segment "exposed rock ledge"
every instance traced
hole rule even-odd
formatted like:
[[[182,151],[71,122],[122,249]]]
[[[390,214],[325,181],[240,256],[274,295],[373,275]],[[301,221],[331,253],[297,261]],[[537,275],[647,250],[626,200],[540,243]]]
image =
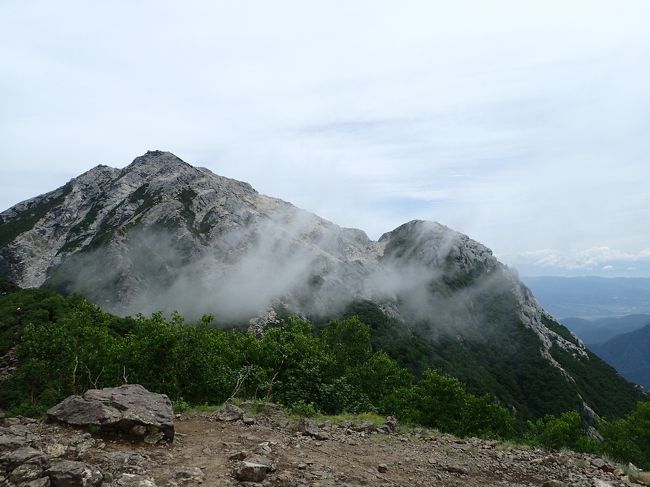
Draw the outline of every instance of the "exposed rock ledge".
[[[162,440],[172,441],[174,437],[174,426],[171,402],[166,395],[154,393],[137,384],[127,384],[114,388],[94,389],[86,391],[83,395],[72,395],[46,412],[49,420],[68,424],[106,435],[122,435],[152,443]]]

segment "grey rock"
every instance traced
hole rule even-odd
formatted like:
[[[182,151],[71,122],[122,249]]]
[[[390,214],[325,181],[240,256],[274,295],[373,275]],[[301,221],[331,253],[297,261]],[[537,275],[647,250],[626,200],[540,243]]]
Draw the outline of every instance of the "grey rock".
[[[174,478],[181,482],[187,482],[191,481],[193,482],[202,483],[204,475],[200,468],[196,467],[177,467],[174,472]]]
[[[258,454],[254,454],[246,457],[245,462],[253,464],[264,465],[267,469],[267,471],[271,471],[275,470],[273,460],[263,455]]]
[[[327,432],[320,430],[314,436],[315,439],[321,441],[325,441],[330,440],[331,437],[330,436]]]
[[[47,415],[50,420],[66,423],[72,425],[98,428],[101,433],[121,433],[143,440],[148,436],[161,434],[164,439],[171,441],[174,436],[174,417],[170,400],[166,395],[150,392],[140,385],[136,384],[128,384],[113,388],[109,388],[88,390],[81,396],[74,395],[48,410]]]
[[[144,437],[143,441],[148,444],[152,444],[150,445],[156,444],[163,440],[164,440],[165,436],[163,432],[159,430],[155,430],[155,431],[144,436]]]
[[[228,459],[232,461],[238,461],[242,460],[246,458],[248,454],[244,451],[239,451],[228,456]]]
[[[388,416],[383,426],[386,426],[390,431],[391,432],[395,432],[397,431],[399,427],[399,423],[396,417],[392,416]]]
[[[243,461],[235,468],[234,475],[238,480],[248,482],[262,482],[266,478],[268,467],[264,465]]]
[[[294,487],[299,484],[296,479],[292,477],[289,473],[285,472],[277,475],[274,484],[278,487]]]
[[[443,467],[447,472],[453,473],[461,475],[465,475],[468,473],[466,469],[459,466],[452,465],[448,465]]]
[[[115,467],[119,468],[127,466],[134,466],[142,464],[146,460],[145,457],[137,453],[129,451],[114,451],[110,452],[107,452],[102,455],[102,459],[107,463]]]
[[[47,466],[48,462],[46,455],[42,451],[29,447],[21,447],[16,450],[3,454],[0,458],[0,466],[6,473],[13,470],[20,465],[24,464],[37,465],[44,468]]]
[[[154,480],[149,477],[134,474],[124,473],[117,479],[116,484],[119,487],[156,487]]]
[[[45,453],[51,458],[58,458],[63,456],[68,451],[68,447],[60,443],[52,443],[46,445],[44,449]]]
[[[3,427],[0,431],[0,452],[10,450],[14,450],[27,445],[27,439],[23,436],[18,435],[9,430]]]
[[[591,465],[592,465],[600,469],[606,465],[606,463],[603,459],[599,458],[595,458],[590,461]]]
[[[217,414],[217,418],[222,421],[226,421],[230,422],[239,420],[243,417],[244,411],[240,408],[232,404],[226,404],[223,409]]]
[[[51,484],[49,477],[41,477],[41,478],[25,483],[25,487],[49,487]]]
[[[304,435],[311,436],[316,436],[319,432],[319,428],[316,422],[308,418],[302,418],[298,421],[297,430]]]
[[[359,432],[368,432],[374,429],[374,423],[371,421],[368,420],[364,421],[360,424],[352,426],[352,430]]]
[[[627,469],[630,475],[634,477],[638,476],[639,472],[640,474],[640,469],[633,464],[634,463],[629,462],[627,466]]]
[[[93,487],[101,485],[103,481],[103,476],[101,471],[95,467],[82,462],[66,460],[62,460],[55,463],[49,468],[48,472],[53,487]]]
[[[9,474],[9,479],[16,484],[27,483],[38,479],[43,476],[46,464],[35,462],[31,463],[25,463],[18,466]]]
[[[92,449],[97,446],[98,446],[96,441],[92,439],[88,439],[76,444],[74,448],[77,457],[82,457],[88,453]]]

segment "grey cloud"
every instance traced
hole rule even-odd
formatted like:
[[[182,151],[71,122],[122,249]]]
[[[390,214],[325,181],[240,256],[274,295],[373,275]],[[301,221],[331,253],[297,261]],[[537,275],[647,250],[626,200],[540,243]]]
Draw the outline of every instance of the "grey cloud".
[[[643,1],[626,2],[626,9],[613,9],[610,2],[456,2],[443,5],[417,1],[406,7],[387,2],[317,3],[219,2],[164,3],[147,1],[98,4],[76,1],[7,2],[0,4],[0,205],[1,209],[60,185],[97,163],[125,164],[147,149],[165,149],[226,176],[248,181],[262,192],[283,198],[345,226],[364,228],[375,239],[382,231],[414,218],[441,221],[484,242],[503,257],[546,247],[562,251],[606,245],[632,253],[641,251],[650,237],[647,196],[650,98],[647,88],[650,3]]]

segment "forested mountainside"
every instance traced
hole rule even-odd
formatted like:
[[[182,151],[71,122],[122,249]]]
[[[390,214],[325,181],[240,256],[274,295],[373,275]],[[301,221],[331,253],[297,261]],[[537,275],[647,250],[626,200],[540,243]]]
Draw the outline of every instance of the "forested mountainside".
[[[611,338],[603,343],[591,346],[592,350],[596,353],[608,363],[614,367],[627,379],[643,386],[646,390],[650,390],[650,323],[644,327],[628,333],[624,333]]]

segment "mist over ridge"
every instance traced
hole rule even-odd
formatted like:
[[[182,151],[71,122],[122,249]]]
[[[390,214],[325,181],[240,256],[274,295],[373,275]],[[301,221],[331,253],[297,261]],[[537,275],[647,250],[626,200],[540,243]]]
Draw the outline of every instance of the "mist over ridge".
[[[606,415],[631,406],[638,392],[586,349],[583,343],[544,310],[514,271],[498,261],[487,247],[439,223],[412,219],[373,241],[361,230],[344,228],[284,201],[260,194],[249,185],[190,165],[168,152],[149,151],[122,170],[99,165],[54,191],[20,203],[0,214],[0,272],[22,287],[48,286],[65,293],[79,292],[104,309],[122,315],[177,310],[191,320],[210,313],[220,325],[246,327],[259,332],[278,322],[278,313],[288,313],[319,322],[355,313],[367,322],[389,348],[417,351],[422,357],[411,365],[416,369],[434,366],[457,376],[476,392],[491,392],[503,402],[534,414],[575,409],[584,403]],[[620,403],[612,404],[591,385],[594,380],[606,384],[620,396]],[[502,383],[504,370],[513,376],[512,383]]]
[[[29,287],[47,282],[66,290],[83,292],[108,310],[121,314],[177,310],[194,317],[208,312],[225,321],[251,318],[273,305],[283,305],[300,314],[318,316],[334,313],[356,299],[380,300],[389,304],[399,302],[413,314],[431,314],[431,295],[426,286],[458,272],[471,273],[476,265],[489,270],[499,265],[489,249],[436,222],[412,221],[372,242],[361,230],[345,229],[283,201],[258,194],[250,186],[189,165],[169,153],[152,150],[121,171],[100,165],[52,193],[17,205],[3,213],[5,220],[24,210],[57,202],[64,193],[61,212],[73,222],[62,226],[59,213],[45,218],[46,236],[32,230],[18,239],[29,243],[24,256],[34,261],[20,273],[5,256],[2,261],[20,285]],[[61,246],[38,255],[36,251],[45,249],[47,239]]]

